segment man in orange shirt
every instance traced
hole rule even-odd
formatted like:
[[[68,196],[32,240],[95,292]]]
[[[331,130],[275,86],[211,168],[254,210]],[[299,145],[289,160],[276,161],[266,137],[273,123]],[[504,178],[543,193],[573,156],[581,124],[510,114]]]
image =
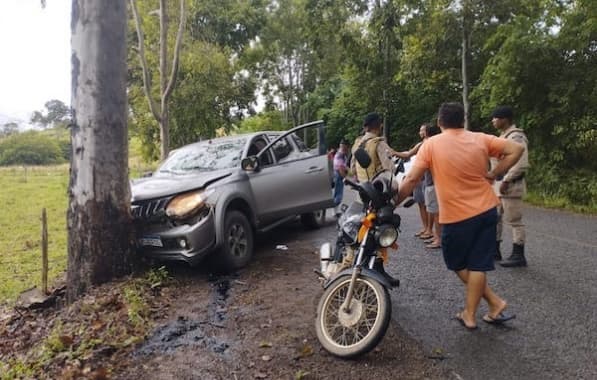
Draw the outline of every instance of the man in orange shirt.
[[[444,260],[448,268],[454,271],[466,286],[466,304],[464,310],[456,315],[456,319],[468,329],[476,329],[476,313],[482,296],[489,304],[489,312],[482,319],[488,323],[502,323],[515,317],[503,314],[507,306],[506,301],[497,295],[487,284],[486,272],[494,269],[495,242],[497,219],[497,206],[499,202],[490,184],[496,177],[502,175],[517,162],[523,152],[523,147],[515,142],[482,133],[471,132],[464,129],[464,109],[460,103],[443,103],[438,111],[438,124],[443,132],[426,140],[419,150],[416,161],[400,186],[398,197],[398,201],[405,199],[422,176],[426,170],[430,170],[434,179],[439,208],[439,222],[443,225],[441,241]],[[488,172],[489,157],[502,157],[497,166]]]

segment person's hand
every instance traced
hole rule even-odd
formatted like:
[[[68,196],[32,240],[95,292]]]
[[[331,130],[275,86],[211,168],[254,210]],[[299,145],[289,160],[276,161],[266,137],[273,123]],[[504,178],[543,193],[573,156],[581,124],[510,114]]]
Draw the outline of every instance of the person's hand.
[[[495,177],[496,177],[492,170],[486,173],[485,177],[491,185],[495,181]]]
[[[507,182],[503,181],[500,185],[499,190],[501,194],[505,194],[508,191],[509,187],[509,182]]]

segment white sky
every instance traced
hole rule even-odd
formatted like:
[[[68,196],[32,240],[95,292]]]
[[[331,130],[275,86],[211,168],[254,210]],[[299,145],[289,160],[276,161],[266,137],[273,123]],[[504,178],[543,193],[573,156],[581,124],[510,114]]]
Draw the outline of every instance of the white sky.
[[[70,20],[71,0],[47,0],[45,9],[41,9],[41,0],[0,0],[0,113],[27,120],[30,113],[35,110],[42,110],[46,101],[53,99],[58,99],[70,105]]]

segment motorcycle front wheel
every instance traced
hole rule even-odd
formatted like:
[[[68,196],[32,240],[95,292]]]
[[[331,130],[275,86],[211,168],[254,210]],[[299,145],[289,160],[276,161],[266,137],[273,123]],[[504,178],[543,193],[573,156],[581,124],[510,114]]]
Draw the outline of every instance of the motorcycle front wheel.
[[[350,275],[338,277],[325,291],[317,307],[316,326],[317,337],[324,348],[333,355],[344,358],[352,358],[369,352],[381,341],[389,325],[391,314],[391,299],[389,293],[380,283],[373,279],[365,277],[361,277],[356,280],[353,296],[349,310],[343,310],[342,306],[345,300],[351,280]]]

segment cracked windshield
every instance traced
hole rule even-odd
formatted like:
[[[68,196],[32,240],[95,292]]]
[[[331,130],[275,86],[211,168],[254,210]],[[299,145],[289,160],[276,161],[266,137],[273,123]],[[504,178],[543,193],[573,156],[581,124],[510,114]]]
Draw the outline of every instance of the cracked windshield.
[[[173,152],[171,156],[162,164],[157,173],[160,174],[187,174],[191,172],[206,172],[237,167],[240,165],[242,151],[247,139],[236,139],[221,142],[217,142],[210,141],[197,145],[186,147]]]

